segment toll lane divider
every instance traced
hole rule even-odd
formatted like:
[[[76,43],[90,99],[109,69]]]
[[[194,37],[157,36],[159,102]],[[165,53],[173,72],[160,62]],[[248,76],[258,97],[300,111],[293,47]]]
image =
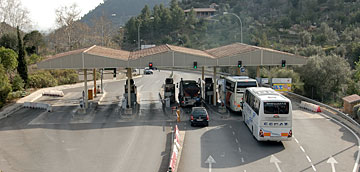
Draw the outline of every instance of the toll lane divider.
[[[301,108],[314,112],[322,112],[320,106],[315,104],[304,101],[301,101],[300,105],[300,109]]]
[[[52,112],[52,106],[49,104],[45,103],[29,102],[24,102],[23,105],[24,108],[39,109],[44,109],[48,111],[48,112]]]
[[[170,156],[170,161],[168,169],[168,172],[176,172],[179,162],[181,154],[183,142],[185,136],[185,132],[183,131],[179,131],[179,129],[177,125],[175,125],[173,133],[173,139],[172,150]],[[181,134],[182,133],[184,134]]]
[[[64,95],[63,91],[55,90],[48,90],[44,91],[42,95],[49,96],[63,97]]]

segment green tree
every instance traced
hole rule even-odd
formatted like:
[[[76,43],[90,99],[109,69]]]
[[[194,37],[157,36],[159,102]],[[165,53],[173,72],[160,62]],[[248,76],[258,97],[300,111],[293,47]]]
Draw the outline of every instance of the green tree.
[[[27,64],[30,65],[35,64],[39,62],[44,58],[36,54],[31,54],[31,56],[28,56],[27,60]]]
[[[184,26],[185,22],[185,15],[183,9],[180,8],[177,0],[172,0],[170,4],[171,18],[171,26],[173,30],[177,30],[182,28]]]
[[[347,82],[350,79],[351,71],[349,64],[345,59],[339,56],[335,55],[331,55],[329,56],[312,56],[307,60],[307,64],[302,67],[301,72],[301,76],[305,84],[304,86],[305,94],[309,97],[313,97],[318,100],[325,101],[330,100],[333,93],[339,93],[341,89]]]
[[[9,80],[5,72],[5,71],[4,67],[0,64],[0,82],[1,80],[0,85],[0,109],[6,102],[6,98],[7,100],[8,95],[11,91],[11,83],[10,85]]]
[[[44,46],[45,44],[43,36],[39,31],[36,30],[26,34],[24,37],[24,44],[26,48],[27,53],[30,54],[35,54],[33,53],[39,54],[39,48]]]
[[[18,41],[18,65],[17,70],[19,74],[25,83],[26,85],[28,80],[28,75],[27,66],[25,58],[25,53],[22,39],[20,33],[19,27],[17,27]]]
[[[300,35],[300,38],[301,46],[305,47],[311,43],[312,39],[312,35],[308,32],[304,30],[305,31],[300,32],[299,37]]]
[[[2,64],[5,68],[6,72],[8,72],[14,70],[18,65],[17,57],[19,56],[13,51],[15,50],[4,48],[5,47],[0,47],[0,64]]]
[[[17,40],[16,35],[12,34],[5,34],[1,36],[0,41],[0,46],[11,49],[15,51],[19,50],[17,48]]]

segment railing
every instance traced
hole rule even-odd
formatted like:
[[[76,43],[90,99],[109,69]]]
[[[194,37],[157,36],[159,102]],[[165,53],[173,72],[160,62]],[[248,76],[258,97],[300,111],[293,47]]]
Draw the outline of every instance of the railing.
[[[284,92],[290,96],[292,96],[304,101],[310,102],[311,103],[316,104],[322,107],[322,111],[323,111],[327,114],[325,115],[331,116],[331,117],[336,119],[347,126],[353,129],[356,133],[360,135],[360,124],[358,123],[347,114],[344,113],[330,106],[317,101],[311,99],[291,92]],[[325,106],[325,110],[324,108]],[[335,113],[332,113],[333,112]]]

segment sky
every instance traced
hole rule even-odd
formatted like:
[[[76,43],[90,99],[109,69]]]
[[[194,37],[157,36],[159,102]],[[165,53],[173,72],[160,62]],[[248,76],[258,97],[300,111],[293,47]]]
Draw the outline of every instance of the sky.
[[[89,11],[93,9],[101,3],[104,1],[102,0],[21,0],[23,7],[24,7],[30,12],[30,16],[29,16],[33,24],[33,29],[36,29],[42,31],[48,31],[49,29],[53,29],[56,27],[55,20],[56,16],[55,15],[55,10],[60,7],[63,6],[69,6],[73,4],[74,3],[76,3],[81,11],[81,17]]]

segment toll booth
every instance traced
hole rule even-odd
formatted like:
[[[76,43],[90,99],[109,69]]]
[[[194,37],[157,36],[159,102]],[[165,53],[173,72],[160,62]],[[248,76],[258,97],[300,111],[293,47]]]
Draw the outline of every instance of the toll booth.
[[[130,91],[131,99],[131,103],[133,106],[136,102],[137,98],[137,88],[135,84],[133,79],[131,79],[130,82]],[[128,106],[128,83],[127,81],[124,87],[125,91],[124,93],[124,97],[126,101],[126,105]]]
[[[203,91],[204,95],[203,97],[205,101],[206,102],[210,104],[211,104],[211,103],[213,99],[214,94],[213,90],[214,82],[213,84],[213,79],[211,78],[205,78],[204,84],[204,88],[203,86],[204,90]]]
[[[173,82],[173,78],[166,78],[164,88],[164,96],[165,100],[167,98],[169,98],[171,103],[174,103],[175,101],[175,84]]]

